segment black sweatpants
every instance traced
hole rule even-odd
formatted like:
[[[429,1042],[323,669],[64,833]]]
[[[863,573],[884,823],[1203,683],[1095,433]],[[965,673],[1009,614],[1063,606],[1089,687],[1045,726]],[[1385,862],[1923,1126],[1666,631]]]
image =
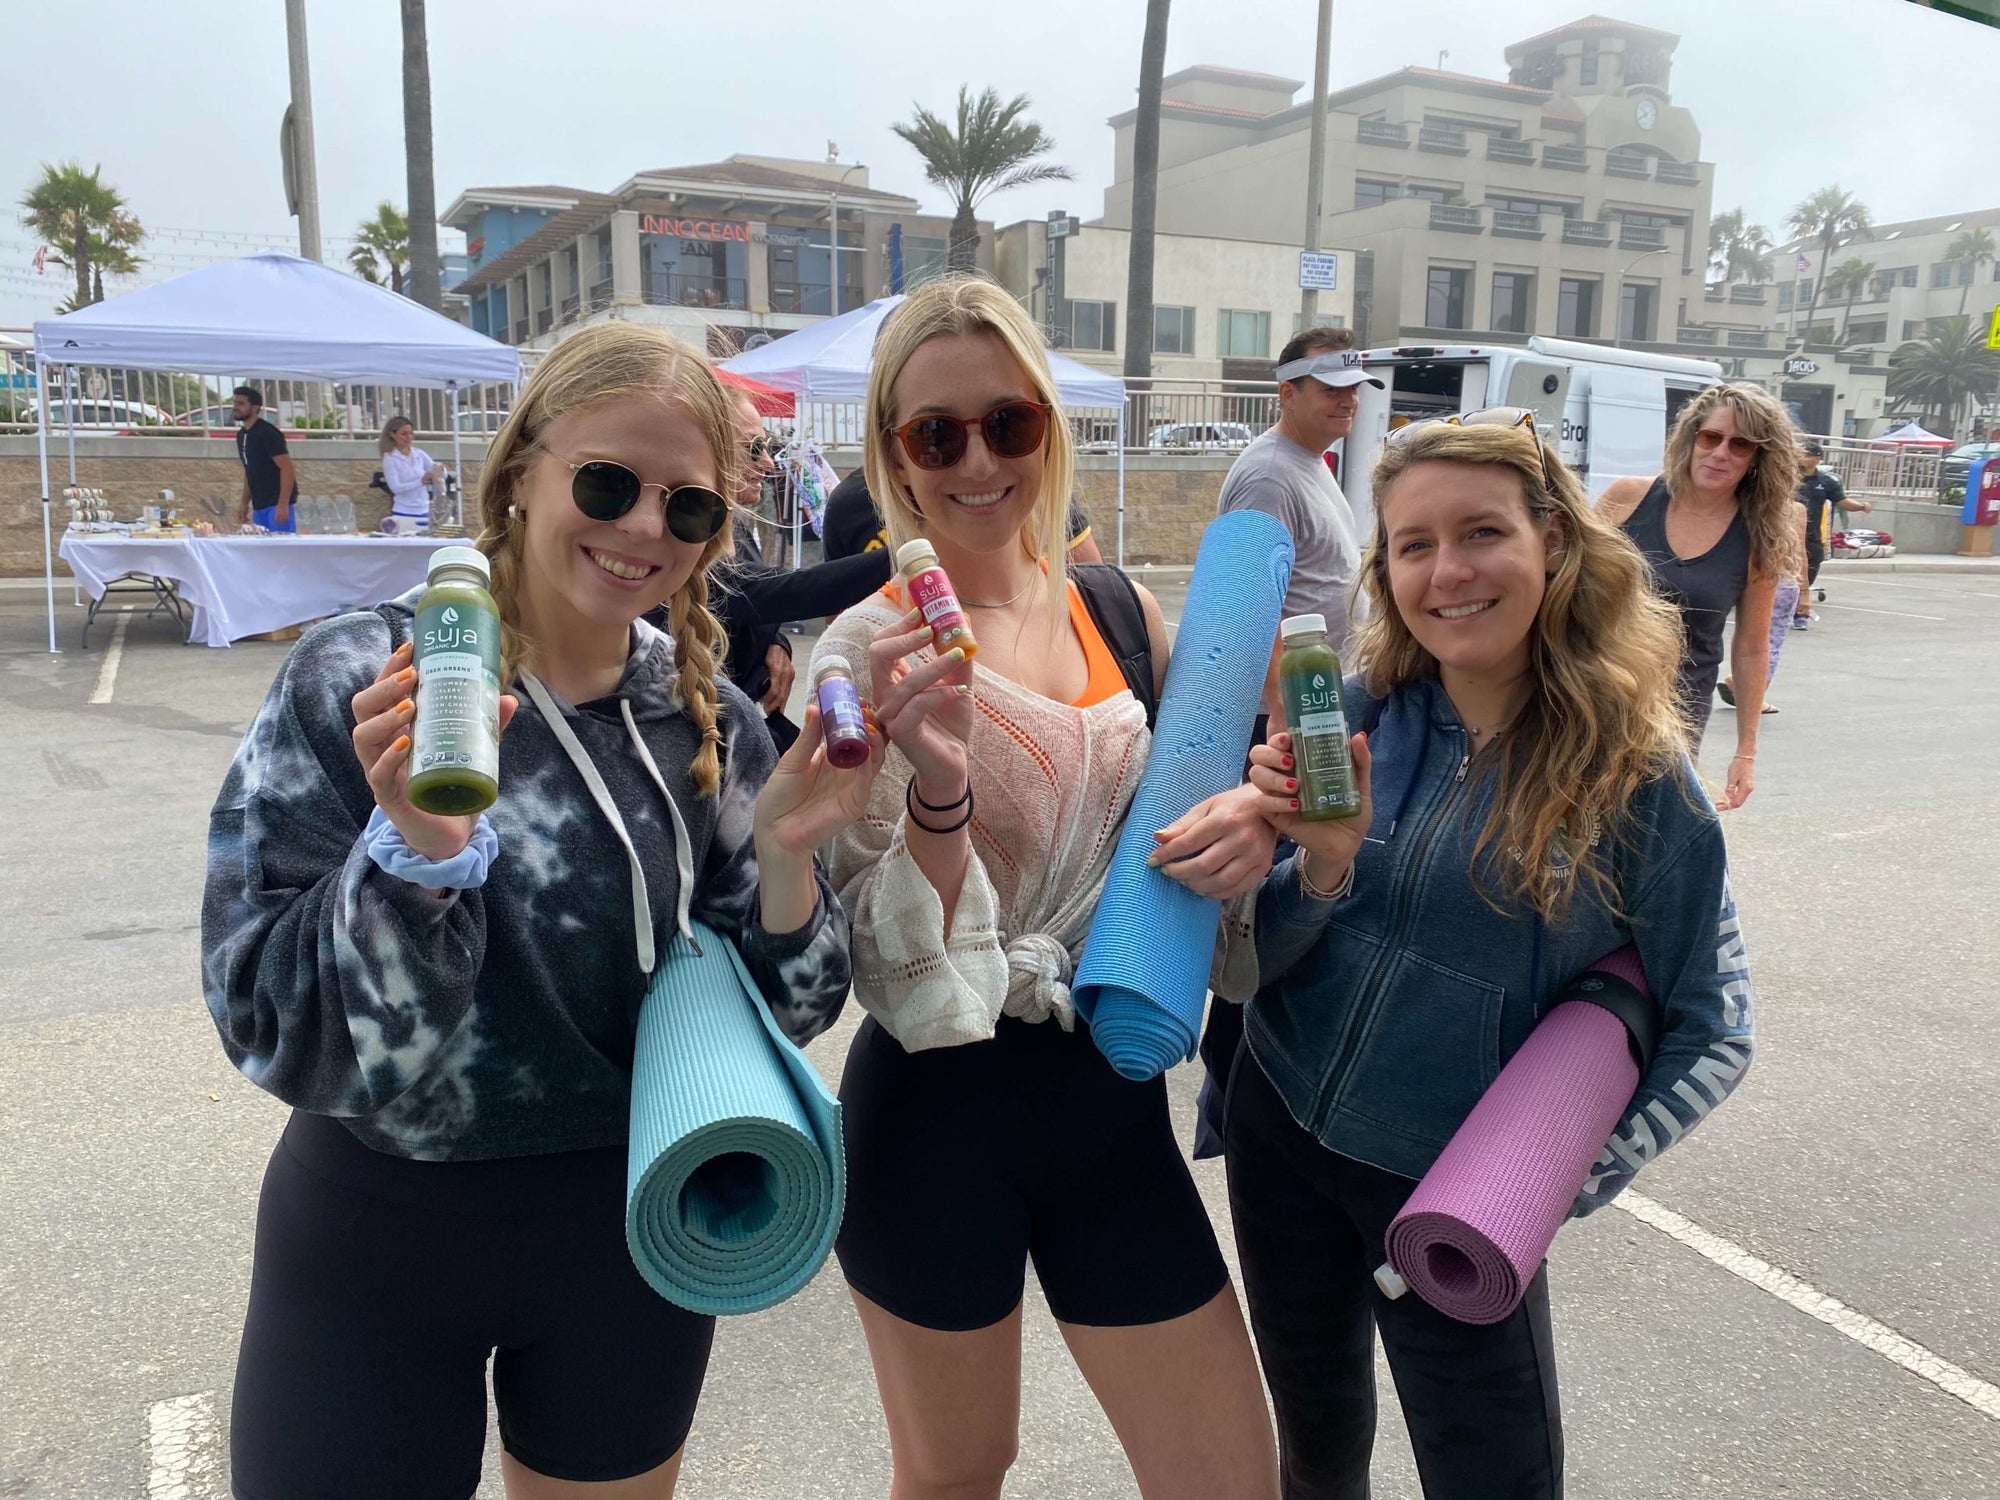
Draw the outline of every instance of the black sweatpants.
[[[1537,1273],[1521,1306],[1504,1322],[1480,1327],[1451,1319],[1411,1292],[1392,1302],[1377,1290],[1371,1274],[1383,1261],[1385,1231],[1416,1184],[1325,1148],[1296,1122],[1246,1046],[1239,1055],[1228,1097],[1225,1130],[1229,1193],[1251,1322],[1277,1416],[1284,1500],[1367,1500],[1376,1421],[1372,1339],[1379,1327],[1428,1500],[1561,1500],[1563,1449],[1545,1265]]]

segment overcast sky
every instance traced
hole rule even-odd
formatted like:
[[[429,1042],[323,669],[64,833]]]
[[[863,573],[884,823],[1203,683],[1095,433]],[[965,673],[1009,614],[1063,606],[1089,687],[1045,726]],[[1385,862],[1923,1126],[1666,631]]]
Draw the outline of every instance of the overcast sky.
[[[1001,224],[1059,209],[1095,217],[1111,172],[1109,116],[1134,104],[1143,1],[1020,0],[994,7],[892,0],[784,0],[693,6],[650,0],[430,0],[429,19],[439,209],[466,186],[552,182],[607,191],[642,169],[718,160],[736,152],[819,158],[834,139],[844,161],[867,163],[873,184],[949,208],[922,179],[916,155],[888,130],[917,101],[948,115],[960,82],[1027,95],[1077,181],[1025,189],[991,201],[983,211]],[[2000,74],[2000,32],[1895,0],[1610,0],[1601,13],[1679,33],[1671,92],[1694,113],[1716,173],[1716,210],[1742,205],[1779,235],[1786,210],[1813,189],[1838,180],[1886,221],[1995,206],[1990,85]],[[150,0],[95,0],[89,7],[9,6],[0,69],[9,128],[0,133],[0,187],[15,201],[49,160],[96,162],[155,236],[146,280],[190,268],[230,247],[185,236],[187,230],[270,237],[296,247],[296,224],[286,213],[275,138],[289,91],[281,0],[187,9]],[[323,233],[347,237],[381,198],[404,202],[398,5],[392,0],[307,0]],[[1588,0],[1516,0],[1505,7],[1431,0],[1335,0],[1334,87],[1416,63],[1504,79],[1504,46],[1591,12]],[[1310,0],[1176,0],[1167,69],[1209,63],[1308,79],[1316,8]],[[43,317],[66,292],[56,267],[40,282],[29,271],[35,244],[14,211],[0,227],[0,328]]]

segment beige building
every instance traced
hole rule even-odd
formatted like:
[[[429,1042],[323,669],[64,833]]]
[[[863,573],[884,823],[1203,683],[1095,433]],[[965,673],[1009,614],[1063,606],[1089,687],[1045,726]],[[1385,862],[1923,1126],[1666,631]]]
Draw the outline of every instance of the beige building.
[[[1153,375],[1164,380],[1267,380],[1282,345],[1298,330],[1300,301],[1298,245],[1204,235],[1159,234],[1155,246]],[[1091,223],[1051,243],[1046,221],[1024,221],[998,231],[995,274],[1046,330],[1052,344],[1084,363],[1116,374],[1123,368],[1130,231]],[[1336,326],[1351,325],[1354,253],[1336,251],[1335,290],[1318,292],[1316,322]]]

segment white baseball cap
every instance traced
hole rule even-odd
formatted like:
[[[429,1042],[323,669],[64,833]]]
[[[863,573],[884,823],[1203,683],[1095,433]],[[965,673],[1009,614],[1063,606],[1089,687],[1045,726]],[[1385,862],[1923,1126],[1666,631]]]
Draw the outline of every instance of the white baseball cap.
[[[1274,373],[1278,381],[1288,381],[1310,376],[1328,387],[1339,388],[1368,383],[1379,389],[1387,388],[1381,379],[1366,371],[1362,352],[1350,349],[1317,352],[1278,366]]]

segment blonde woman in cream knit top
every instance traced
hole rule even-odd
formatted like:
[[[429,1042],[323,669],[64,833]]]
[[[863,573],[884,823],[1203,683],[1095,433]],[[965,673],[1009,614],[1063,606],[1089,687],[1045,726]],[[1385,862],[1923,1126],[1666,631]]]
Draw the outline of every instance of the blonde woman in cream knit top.
[[[897,1500],[998,1500],[1018,1443],[1023,1288],[1030,1259],[1066,1343],[1120,1438],[1144,1500],[1276,1500],[1276,1451],[1241,1310],[1170,1122],[1164,1081],[1119,1078],[1077,1021],[1068,986],[1149,746],[1145,716],[1067,575],[1062,557],[1075,456],[1039,335],[1017,302],[990,281],[958,276],[925,284],[891,314],[876,344],[867,409],[866,474],[895,545],[923,535],[952,580],[980,643],[976,661],[932,650],[929,631],[899,592],[874,597],[839,617],[814,656],[847,658],[890,744],[866,813],[831,844],[831,874],[852,915],[855,993],[867,1011],[842,1077],[850,1184],[837,1253],[866,1335],[890,1434]],[[1269,867],[1276,837],[1252,788],[1208,802],[1162,834],[1154,861],[1191,888],[1226,900],[1254,890]],[[1220,988],[1240,1000],[1256,987],[1247,908],[1237,906],[1222,943]],[[1169,649],[1159,606],[1141,591],[1158,690]]]

